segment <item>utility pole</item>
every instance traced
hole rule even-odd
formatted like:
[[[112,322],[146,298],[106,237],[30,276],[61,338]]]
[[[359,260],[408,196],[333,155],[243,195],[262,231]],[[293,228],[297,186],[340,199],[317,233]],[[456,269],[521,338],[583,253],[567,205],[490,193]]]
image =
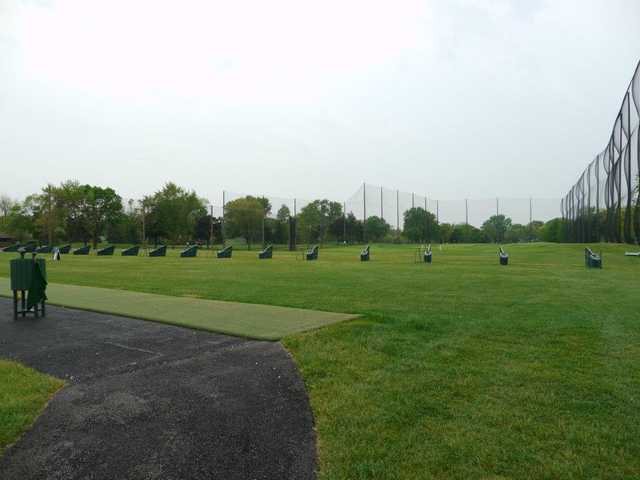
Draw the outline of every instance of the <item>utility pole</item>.
[[[397,228],[398,232],[400,231],[399,226],[399,190],[397,190],[396,208],[397,212]]]
[[[344,202],[343,205],[343,241],[346,245],[346,202]]]
[[[146,246],[146,238],[145,223],[145,219],[146,215],[145,208],[144,204],[142,204],[142,242],[143,246]]]
[[[380,187],[380,218],[383,219],[384,219],[383,202],[383,187]]]
[[[465,222],[467,226],[469,225],[468,216],[468,199],[465,199]]]
[[[363,182],[363,235],[363,239],[366,243],[367,238],[366,219],[367,221],[366,208],[366,184],[367,183]]]
[[[53,217],[51,201],[52,191],[51,185],[47,185],[47,209],[48,211],[47,218],[48,245],[52,247],[53,241]]]
[[[226,220],[225,216],[226,204],[226,193],[223,189],[223,200],[222,221],[221,229],[222,235],[222,241],[223,247],[225,246],[226,242]]]
[[[363,183],[363,222],[366,222],[367,217],[366,212],[366,183]]]
[[[213,244],[213,204],[211,204],[210,207],[210,223],[209,242],[209,247],[211,248]]]

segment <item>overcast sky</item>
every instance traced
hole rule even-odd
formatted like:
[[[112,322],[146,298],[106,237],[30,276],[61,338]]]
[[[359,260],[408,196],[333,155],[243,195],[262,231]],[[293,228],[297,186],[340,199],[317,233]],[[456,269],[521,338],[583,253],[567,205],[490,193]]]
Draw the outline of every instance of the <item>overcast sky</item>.
[[[581,171],[606,144],[622,97],[640,57],[640,1],[531,0],[335,1],[241,1],[79,0],[21,1],[0,0],[0,191],[18,199],[48,183],[73,178],[85,183],[113,186],[124,198],[139,198],[172,180],[217,203],[222,190],[307,198],[326,197],[339,200],[349,197],[363,181],[439,198],[534,197],[561,198]]]

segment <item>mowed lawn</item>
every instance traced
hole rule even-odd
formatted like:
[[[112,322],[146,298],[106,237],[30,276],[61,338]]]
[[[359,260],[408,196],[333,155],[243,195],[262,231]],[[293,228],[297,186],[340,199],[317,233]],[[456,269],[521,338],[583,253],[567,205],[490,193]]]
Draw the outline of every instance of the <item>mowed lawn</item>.
[[[0,456],[9,445],[17,440],[22,433],[29,428],[35,419],[43,409],[50,398],[64,385],[63,381],[40,373],[17,363],[0,359]]]
[[[507,246],[512,264],[500,267],[494,245],[460,245],[434,249],[434,264],[414,263],[414,246],[373,246],[371,263],[358,262],[359,247],[322,248],[318,262],[303,262],[298,255],[276,251],[273,260],[257,261],[256,252],[235,251],[232,260],[216,260],[208,253],[193,259],[179,259],[175,250],[167,258],[83,257],[64,256],[61,263],[48,262],[49,281],[166,294],[363,314],[362,318],[285,338],[284,342],[296,359],[309,391],[318,431],[322,479],[536,478],[640,478],[640,259],[622,255],[630,247],[602,245],[604,270],[585,270],[582,245],[531,244]],[[8,276],[8,253],[0,256],[0,276]]]

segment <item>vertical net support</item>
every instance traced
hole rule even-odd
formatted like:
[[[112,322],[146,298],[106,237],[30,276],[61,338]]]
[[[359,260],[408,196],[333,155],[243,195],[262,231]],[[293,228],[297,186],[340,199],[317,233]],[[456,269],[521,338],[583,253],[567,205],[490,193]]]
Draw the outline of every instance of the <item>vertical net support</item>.
[[[226,200],[226,191],[223,190],[222,211],[221,232],[222,239],[222,243],[223,247],[225,246],[226,242],[226,233],[225,231],[226,227],[225,222]]]

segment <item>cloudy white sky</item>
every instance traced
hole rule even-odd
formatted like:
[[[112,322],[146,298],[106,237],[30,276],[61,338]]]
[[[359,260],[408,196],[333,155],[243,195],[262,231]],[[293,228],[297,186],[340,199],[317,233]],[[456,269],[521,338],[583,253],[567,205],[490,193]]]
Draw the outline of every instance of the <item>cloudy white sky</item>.
[[[432,198],[496,197],[561,197],[587,163],[606,145],[618,107],[640,55],[640,1],[534,0],[331,1],[265,1],[60,0],[24,1],[0,0],[0,191],[18,199],[48,183],[76,177],[80,182],[114,186],[124,198],[138,198],[172,180],[218,203],[222,189],[284,196],[346,198],[364,181],[427,194]]]

